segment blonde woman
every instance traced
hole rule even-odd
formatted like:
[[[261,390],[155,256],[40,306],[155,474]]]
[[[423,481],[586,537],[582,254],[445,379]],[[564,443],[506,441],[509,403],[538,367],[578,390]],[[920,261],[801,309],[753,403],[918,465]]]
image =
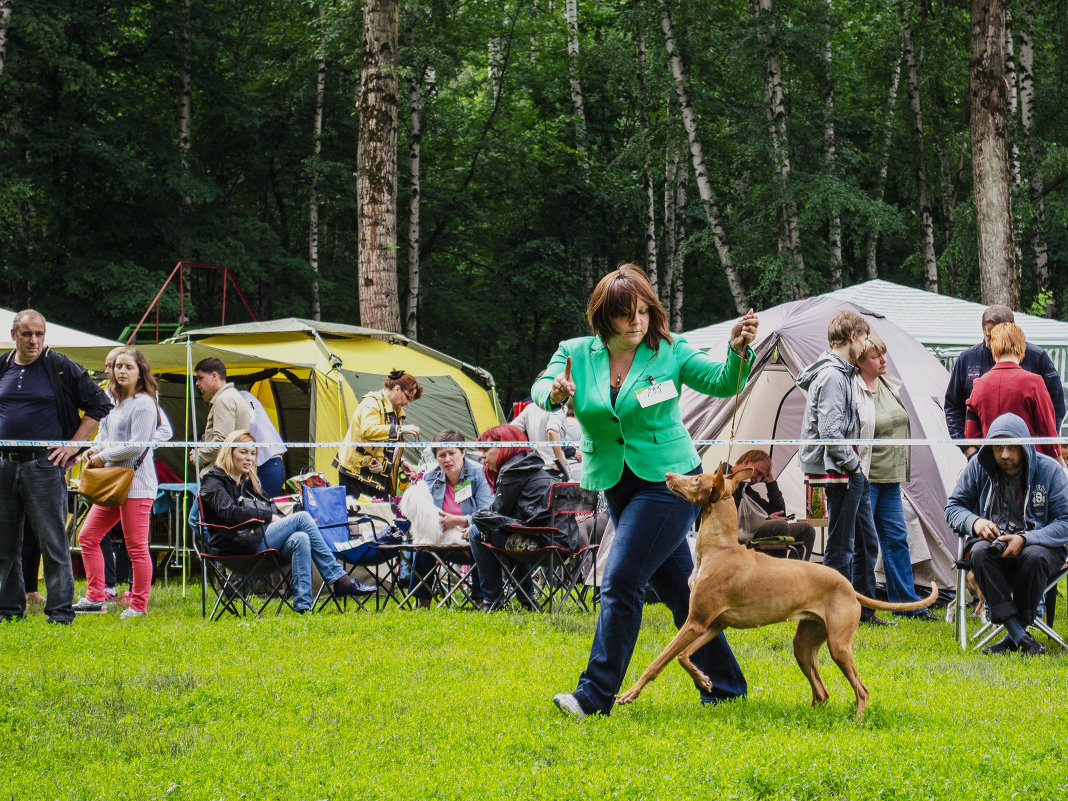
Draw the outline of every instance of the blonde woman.
[[[226,436],[215,463],[203,477],[200,494],[203,523],[209,528],[211,549],[218,555],[238,555],[254,553],[265,548],[275,549],[291,559],[295,612],[304,613],[311,609],[313,599],[311,565],[315,564],[325,583],[333,585],[335,595],[361,596],[374,593],[377,588],[351,579],[338,563],[311,515],[303,510],[284,517],[279,516],[270,499],[263,494],[257,473],[257,450],[253,444],[256,440],[247,429],[239,429]],[[236,532],[251,528],[258,535],[251,538],[241,536]]]

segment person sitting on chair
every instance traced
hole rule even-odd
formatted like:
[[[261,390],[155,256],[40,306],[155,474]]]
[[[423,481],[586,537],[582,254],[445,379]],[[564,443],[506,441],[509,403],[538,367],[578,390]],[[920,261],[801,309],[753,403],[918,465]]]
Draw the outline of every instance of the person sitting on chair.
[[[753,539],[788,537],[801,546],[803,560],[808,560],[812,553],[815,537],[815,530],[812,524],[787,520],[785,502],[773,474],[771,454],[759,449],[754,449],[741,454],[731,473],[746,467],[754,468],[750,480],[739,485],[734,494],[735,504],[740,507],[743,502],[743,496],[754,502],[767,515],[767,519],[760,523],[753,533]],[[765,484],[766,499],[752,487],[756,484]]]
[[[228,434],[214,464],[204,476],[200,492],[203,524],[209,527],[211,548],[218,555],[248,555],[270,547],[291,559],[295,611],[302,613],[312,609],[312,562],[317,567],[324,582],[331,585],[335,595],[355,597],[374,593],[378,588],[353,580],[338,563],[311,515],[305,511],[295,512],[285,517],[279,516],[272,502],[262,492],[256,469],[256,448],[248,444],[256,441],[247,428]],[[237,529],[250,525],[261,533],[259,537],[245,538],[238,535]]]
[[[1026,633],[1051,574],[1065,562],[1068,539],[1068,479],[1060,465],[1051,457],[1038,453],[1034,445],[989,444],[982,447],[975,458],[969,461],[947,503],[945,514],[948,524],[966,538],[965,551],[993,622],[1003,624],[1008,634],[999,642],[982,650],[985,655],[1018,651],[1027,655],[1040,655],[1048,649]],[[1023,418],[1008,412],[995,419],[988,430],[989,438],[1026,438],[1030,435]]]

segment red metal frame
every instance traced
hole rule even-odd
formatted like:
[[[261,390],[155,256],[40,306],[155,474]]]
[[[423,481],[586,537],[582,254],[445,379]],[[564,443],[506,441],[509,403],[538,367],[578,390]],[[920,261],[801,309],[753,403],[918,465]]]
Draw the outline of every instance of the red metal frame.
[[[227,294],[228,284],[232,284],[237,294],[254,322],[259,320],[240,288],[235,277],[226,265],[221,265],[180,261],[175,265],[153,300],[127,340],[128,345],[133,343],[139,330],[154,308],[156,319],[156,331],[155,342],[159,344],[159,301],[177,272],[178,276],[178,288],[180,299],[180,321],[184,322],[186,318],[184,306],[185,294],[184,276],[183,267],[223,270],[222,304],[220,325],[225,325]]]

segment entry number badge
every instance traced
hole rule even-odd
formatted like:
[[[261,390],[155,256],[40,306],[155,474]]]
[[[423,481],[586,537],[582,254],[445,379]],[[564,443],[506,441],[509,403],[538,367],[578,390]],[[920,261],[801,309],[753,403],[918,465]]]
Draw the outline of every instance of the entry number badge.
[[[472,496],[472,488],[470,480],[467,480],[456,485],[454,492],[454,498],[457,503],[462,503],[463,501],[470,500]]]
[[[668,381],[660,383],[653,383],[648,387],[637,392],[636,397],[641,407],[646,408],[678,397],[678,391],[673,382]]]

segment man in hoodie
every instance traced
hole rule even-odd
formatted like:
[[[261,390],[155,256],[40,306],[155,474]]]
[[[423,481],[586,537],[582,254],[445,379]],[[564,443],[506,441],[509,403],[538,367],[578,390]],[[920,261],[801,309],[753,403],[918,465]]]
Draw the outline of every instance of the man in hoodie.
[[[1051,575],[1064,563],[1068,547],[1068,480],[1057,461],[1037,451],[1034,445],[991,444],[983,446],[966,466],[945,508],[947,523],[960,534],[968,538],[965,548],[978,584],[985,597],[991,620],[1004,625],[1008,635],[997,643],[984,649],[983,654],[1018,652],[1031,656],[1046,653],[1046,647],[1032,638],[1026,631],[1036,614],[1036,608]],[[1028,427],[1021,417],[1008,412],[993,420],[987,438],[1029,438]]]
[[[800,466],[809,484],[825,487],[828,510],[828,533],[823,563],[844,575],[857,591],[868,597],[875,597],[874,567],[878,544],[872,512],[869,483],[862,469],[856,446],[838,443],[820,445],[803,445],[799,451]],[[854,311],[840,311],[831,318],[828,328],[829,349],[798,374],[797,383],[808,394],[800,438],[807,440],[832,440],[855,439],[859,436],[860,422],[854,395],[854,378],[857,360],[864,349],[870,328],[866,320]],[[873,610],[863,609],[861,620],[873,625],[894,625],[875,616]]]

